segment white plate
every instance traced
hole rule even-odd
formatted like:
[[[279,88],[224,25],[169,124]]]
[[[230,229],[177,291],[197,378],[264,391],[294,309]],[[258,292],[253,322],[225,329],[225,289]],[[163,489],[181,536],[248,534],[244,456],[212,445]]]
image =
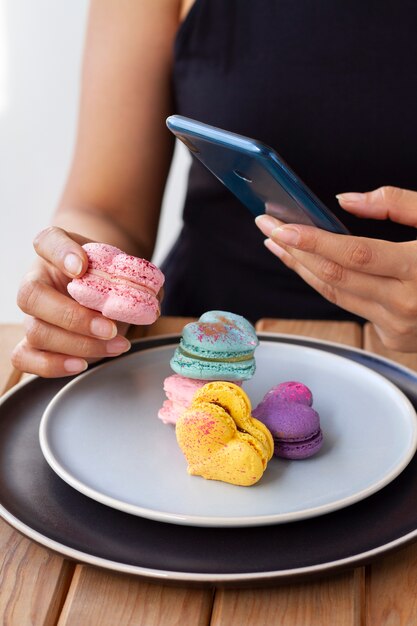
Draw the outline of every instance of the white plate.
[[[175,346],[171,344],[138,352],[98,367],[76,378],[62,389],[50,403],[41,420],[40,441],[44,456],[54,471],[71,486],[93,499],[111,507],[136,515],[164,522],[200,526],[251,526],[294,521],[327,513],[352,504],[371,495],[392,481],[409,463],[417,448],[417,421],[413,406],[402,392],[388,380],[364,366],[339,356],[309,347],[262,341],[256,353],[257,370],[252,380],[245,383],[244,387],[254,407],[271,386],[283,381],[298,380],[312,388],[315,409],[320,413],[325,444],[317,455],[303,461],[271,460],[261,481],[252,487],[240,487],[187,475],[185,460],[176,442],[174,427],[162,424],[156,414],[164,399],[163,379],[170,374],[169,361]]]

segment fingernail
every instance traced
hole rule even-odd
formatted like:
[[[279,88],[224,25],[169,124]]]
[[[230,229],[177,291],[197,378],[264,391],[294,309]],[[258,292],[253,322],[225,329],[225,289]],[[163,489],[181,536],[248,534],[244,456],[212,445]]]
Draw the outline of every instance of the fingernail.
[[[300,239],[300,235],[299,231],[291,227],[284,226],[274,229],[271,234],[271,237],[289,245],[297,245]]]
[[[265,236],[269,237],[274,229],[276,229],[277,225],[277,221],[270,216],[266,215],[262,215],[255,218],[255,222],[257,226]]]
[[[107,342],[106,343],[106,349],[109,354],[119,354],[125,352],[129,350],[131,345],[129,341],[125,338],[121,336],[118,336],[113,339]]]
[[[76,276],[80,274],[82,270],[82,261],[79,256],[73,253],[66,254],[64,261],[64,266],[68,273],[72,274],[72,275]]]
[[[344,193],[336,195],[336,197],[338,201],[349,202],[347,203],[363,202],[365,199],[365,194],[361,193],[351,192],[347,193]]]
[[[94,335],[101,338],[106,339],[111,339],[116,336],[117,332],[117,328],[115,324],[109,320],[102,317],[93,318],[90,324],[90,332]]]
[[[275,255],[280,258],[285,252],[285,250],[280,246],[270,239],[265,239],[264,244],[268,250],[269,250]]]
[[[65,370],[69,373],[78,373],[86,370],[88,366],[88,364],[84,359],[74,358],[69,358],[64,360],[64,366]]]

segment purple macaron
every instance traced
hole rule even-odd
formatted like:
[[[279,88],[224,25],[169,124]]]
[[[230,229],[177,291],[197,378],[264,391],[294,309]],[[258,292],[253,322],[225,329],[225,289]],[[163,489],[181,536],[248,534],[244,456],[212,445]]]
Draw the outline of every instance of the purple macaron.
[[[274,452],[276,456],[289,459],[303,459],[312,456],[321,448],[323,441],[323,436],[320,426],[320,415],[311,407],[313,399],[310,389],[303,384],[298,382],[291,381],[282,383],[272,388],[253,411],[253,416],[265,424],[272,434],[274,439]]]

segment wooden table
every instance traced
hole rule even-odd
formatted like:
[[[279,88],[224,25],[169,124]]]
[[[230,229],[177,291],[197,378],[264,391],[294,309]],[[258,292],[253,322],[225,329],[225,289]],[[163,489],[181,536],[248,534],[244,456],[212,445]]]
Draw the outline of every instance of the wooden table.
[[[51,625],[68,626],[267,626],[413,626],[417,624],[417,543],[381,558],[371,565],[354,569],[338,575],[310,582],[255,589],[222,589],[177,587],[145,582],[133,576],[124,575],[69,561],[34,543],[0,520],[0,623],[5,626]],[[363,329],[353,323],[271,320],[261,320],[257,325],[258,330],[303,335],[365,348],[417,370],[417,354],[403,354],[390,352],[384,349],[370,325]],[[4,391],[16,383],[21,376],[11,368],[8,354],[23,333],[19,325],[0,325],[0,387]],[[180,331],[187,319],[162,318],[145,334],[154,335]]]

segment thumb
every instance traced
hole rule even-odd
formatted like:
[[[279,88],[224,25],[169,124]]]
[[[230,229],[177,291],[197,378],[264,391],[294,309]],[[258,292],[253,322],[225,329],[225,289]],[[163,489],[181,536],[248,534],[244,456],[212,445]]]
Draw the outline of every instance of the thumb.
[[[88,264],[88,257],[80,244],[88,242],[88,240],[76,235],[70,234],[60,228],[53,226],[41,231],[34,239],[33,245],[38,255],[68,276],[72,278],[80,276],[87,270]]]
[[[417,192],[396,187],[390,186],[384,186],[375,190],[363,193],[343,193],[336,196],[342,208],[359,217],[363,217],[377,219],[388,219],[406,225],[417,227]]]

